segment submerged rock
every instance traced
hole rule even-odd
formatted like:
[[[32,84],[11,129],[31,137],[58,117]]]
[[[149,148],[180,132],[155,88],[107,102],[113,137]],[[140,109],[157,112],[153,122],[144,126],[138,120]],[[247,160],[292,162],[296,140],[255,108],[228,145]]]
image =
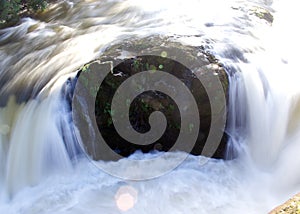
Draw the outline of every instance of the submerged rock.
[[[237,10],[247,14],[246,17],[250,16],[254,16],[262,20],[264,20],[269,24],[271,25],[273,23],[274,19],[271,9],[264,8],[259,6],[252,6],[250,7],[246,6],[244,7],[232,7],[233,10]]]
[[[253,14],[259,18],[262,19],[266,20],[269,24],[272,24],[274,19],[272,14],[268,10],[261,7],[255,7],[250,10],[251,12],[251,14]]]
[[[165,132],[157,141],[147,145],[139,145],[134,142],[129,142],[121,137],[115,127],[112,117],[115,112],[111,109],[113,98],[121,84],[128,79],[141,72],[150,70],[153,72],[159,71],[166,72],[173,75],[185,85],[193,96],[196,102],[199,113],[200,123],[199,133],[193,148],[189,152],[195,155],[204,155],[216,158],[224,158],[226,143],[226,136],[222,130],[223,136],[220,142],[215,142],[204,151],[204,147],[211,127],[213,127],[212,120],[212,112],[215,112],[214,118],[218,118],[213,122],[223,121],[226,116],[226,102],[222,103],[222,96],[227,95],[228,85],[228,80],[227,75],[223,67],[213,55],[205,51],[202,46],[198,47],[187,46],[175,41],[170,37],[151,36],[146,38],[138,39],[128,39],[119,44],[115,44],[109,47],[105,50],[97,61],[90,62],[81,68],[80,72],[86,72],[95,67],[91,65],[101,62],[112,62],[113,66],[112,72],[106,76],[97,92],[94,88],[88,91],[96,96],[95,107],[95,116],[99,132],[110,148],[120,155],[126,157],[138,150],[140,150],[145,153],[155,150],[164,151],[169,151],[174,145],[180,133],[182,134],[181,120],[185,117],[193,118],[192,112],[186,112],[185,115],[181,115],[180,110],[175,101],[168,95],[159,91],[154,90],[142,91],[147,87],[143,84],[139,85],[134,85],[142,92],[132,100],[127,103],[129,110],[129,120],[131,125],[134,130],[140,133],[146,133],[152,128],[149,123],[149,117],[153,112],[158,111],[162,112],[167,120],[167,126]],[[93,142],[85,142],[85,146],[88,151],[95,149]],[[217,80],[221,83],[221,90],[214,88],[213,82]],[[187,107],[192,103],[184,97],[180,97]],[[97,151],[89,152],[93,154],[93,159],[102,159],[97,155]],[[212,111],[212,99],[217,106],[217,110]],[[207,95],[206,87],[209,87],[209,91],[213,91],[213,95]],[[194,124],[188,124],[189,128],[193,130]],[[175,91],[177,86],[173,86]]]

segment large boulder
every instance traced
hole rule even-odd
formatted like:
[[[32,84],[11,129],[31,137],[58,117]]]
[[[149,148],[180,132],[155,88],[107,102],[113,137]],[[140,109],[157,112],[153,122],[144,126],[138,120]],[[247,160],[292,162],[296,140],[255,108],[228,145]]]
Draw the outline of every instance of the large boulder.
[[[167,120],[167,126],[163,135],[155,142],[145,145],[138,145],[133,142],[129,142],[121,137],[116,130],[112,118],[113,111],[111,110],[112,100],[117,90],[125,80],[139,73],[147,70],[168,72],[173,75],[183,83],[189,90],[195,99],[199,110],[200,124],[199,133],[196,141],[190,153],[196,155],[202,154],[212,123],[211,98],[215,102],[222,101],[221,96],[227,96],[228,86],[228,80],[226,72],[222,66],[214,56],[206,51],[202,46],[196,47],[184,45],[170,37],[152,36],[139,39],[129,39],[117,44],[112,45],[105,50],[97,61],[90,62],[81,68],[79,73],[88,71],[94,67],[93,64],[101,62],[113,62],[113,67],[112,72],[106,76],[97,93],[95,105],[95,116],[99,131],[109,147],[117,153],[125,157],[138,150],[146,153],[154,150],[165,151],[169,151],[174,144],[180,133],[182,116],[178,107],[172,98],[166,94],[158,91],[146,91],[140,94],[130,103],[129,112],[129,120],[131,125],[137,132],[144,133],[148,132],[151,128],[148,121],[151,114],[155,111],[159,111],[163,113]],[[225,153],[226,145],[226,135],[223,133],[222,139],[211,146],[211,151],[204,155],[216,158],[223,158]],[[219,121],[223,121],[226,116],[226,103],[220,103],[215,116]],[[209,97],[205,87],[214,87],[211,83],[217,79],[222,85],[222,90],[212,88],[213,93],[213,97]],[[96,147],[92,142],[84,142],[85,148],[89,151]],[[97,151],[91,151],[95,159],[101,159],[101,157],[97,157]],[[197,76],[200,76],[207,84],[204,86]],[[187,111],[186,117],[196,117]],[[135,86],[143,89],[144,84]],[[189,99],[185,103],[189,106]],[[194,128],[192,123],[190,129]]]

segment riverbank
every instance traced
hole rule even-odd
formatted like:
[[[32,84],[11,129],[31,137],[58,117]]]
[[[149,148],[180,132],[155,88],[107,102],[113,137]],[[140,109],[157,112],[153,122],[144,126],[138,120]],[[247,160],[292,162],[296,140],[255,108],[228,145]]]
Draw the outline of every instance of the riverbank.
[[[13,26],[18,24],[22,18],[29,17],[35,17],[35,15],[49,8],[50,4],[52,4],[58,1],[59,0],[52,0],[24,1],[25,0],[17,1],[6,1],[0,0],[0,29]]]

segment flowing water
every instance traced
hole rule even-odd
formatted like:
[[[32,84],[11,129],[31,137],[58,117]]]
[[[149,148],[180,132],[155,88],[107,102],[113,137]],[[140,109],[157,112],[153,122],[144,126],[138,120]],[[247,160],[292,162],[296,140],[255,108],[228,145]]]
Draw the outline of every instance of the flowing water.
[[[297,26],[297,4],[291,1],[246,0],[190,0],[186,1],[174,0],[159,1],[133,0],[74,0],[55,3],[36,19],[26,18],[17,26],[0,31],[0,172],[0,213],[122,213],[129,208],[128,213],[264,213],[300,190],[300,159],[298,153],[300,146],[300,94],[299,75],[296,58],[298,50],[296,46],[299,35],[294,28]],[[233,155],[238,157],[227,161],[210,159],[206,164],[200,164],[205,157],[189,156],[186,161],[173,171],[155,179],[143,181],[127,181],[108,175],[99,169],[79,151],[72,129],[71,113],[68,103],[68,91],[72,86],[68,78],[76,76],[76,69],[101,55],[104,49],[110,45],[128,38],[145,37],[153,34],[174,35],[182,42],[189,45],[206,45],[220,60],[226,67],[230,75],[229,110],[227,130],[229,137],[228,156]],[[273,14],[275,21],[271,24],[260,18],[253,12],[257,7],[264,8]],[[180,153],[172,156],[156,167],[173,162]],[[119,164],[128,164],[124,158]],[[144,156],[138,153],[133,156]]]

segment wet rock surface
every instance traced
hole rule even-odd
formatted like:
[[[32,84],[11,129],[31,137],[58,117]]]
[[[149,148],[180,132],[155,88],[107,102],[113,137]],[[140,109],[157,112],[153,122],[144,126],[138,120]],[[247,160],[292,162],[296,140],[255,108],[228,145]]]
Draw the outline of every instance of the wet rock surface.
[[[300,212],[300,193],[299,193],[287,201],[283,204],[279,206],[272,210],[269,214],[299,214]]]
[[[272,14],[273,11],[269,8],[259,7],[261,6],[254,6],[250,7],[244,6],[246,7],[232,7],[233,10],[236,10],[241,11],[247,14],[246,17],[249,18],[254,16],[255,17],[265,21],[269,24],[271,25],[273,23],[274,19],[273,15]]]
[[[225,133],[217,149],[211,154],[203,154],[202,151],[207,139],[211,126],[211,119],[212,115],[210,99],[218,100],[222,94],[227,96],[228,84],[227,74],[222,66],[214,56],[206,51],[202,46],[198,47],[187,46],[177,42],[171,37],[153,36],[139,39],[129,39],[119,44],[115,44],[107,48],[98,59],[85,65],[79,72],[88,71],[93,63],[106,62],[112,62],[113,68],[111,73],[105,77],[98,91],[92,93],[97,93],[95,105],[95,115],[99,131],[104,139],[111,149],[122,156],[126,157],[138,150],[140,150],[145,153],[156,150],[161,151],[168,151],[175,143],[181,129],[181,119],[180,110],[172,98],[166,94],[155,90],[142,92],[131,103],[126,103],[129,107],[129,121],[134,130],[140,133],[147,133],[151,128],[149,124],[149,117],[153,112],[158,111],[162,112],[167,120],[167,126],[165,132],[157,141],[147,145],[138,145],[133,142],[128,142],[119,135],[115,128],[112,118],[113,111],[111,108],[113,98],[117,90],[123,82],[134,75],[147,70],[168,72],[180,80],[188,89],[195,99],[199,110],[200,126],[198,137],[193,149],[190,153],[196,155],[202,155],[211,156],[215,158],[224,158],[226,143],[226,137]],[[209,83],[216,79],[222,83],[223,91],[214,90],[214,96],[209,98],[202,81],[208,82],[208,87],[215,87]],[[225,117],[224,112],[226,108],[226,103],[220,103],[216,117],[221,119]],[[85,144],[87,150],[93,150],[94,146],[92,141]],[[134,85],[143,91],[144,84],[140,85]],[[190,113],[186,113],[185,117],[195,117]],[[102,158],[97,156],[97,151],[93,151],[97,160]],[[196,74],[201,76],[201,81],[195,75]],[[189,124],[190,128],[193,129],[193,124]],[[190,104],[188,99],[186,105]]]

